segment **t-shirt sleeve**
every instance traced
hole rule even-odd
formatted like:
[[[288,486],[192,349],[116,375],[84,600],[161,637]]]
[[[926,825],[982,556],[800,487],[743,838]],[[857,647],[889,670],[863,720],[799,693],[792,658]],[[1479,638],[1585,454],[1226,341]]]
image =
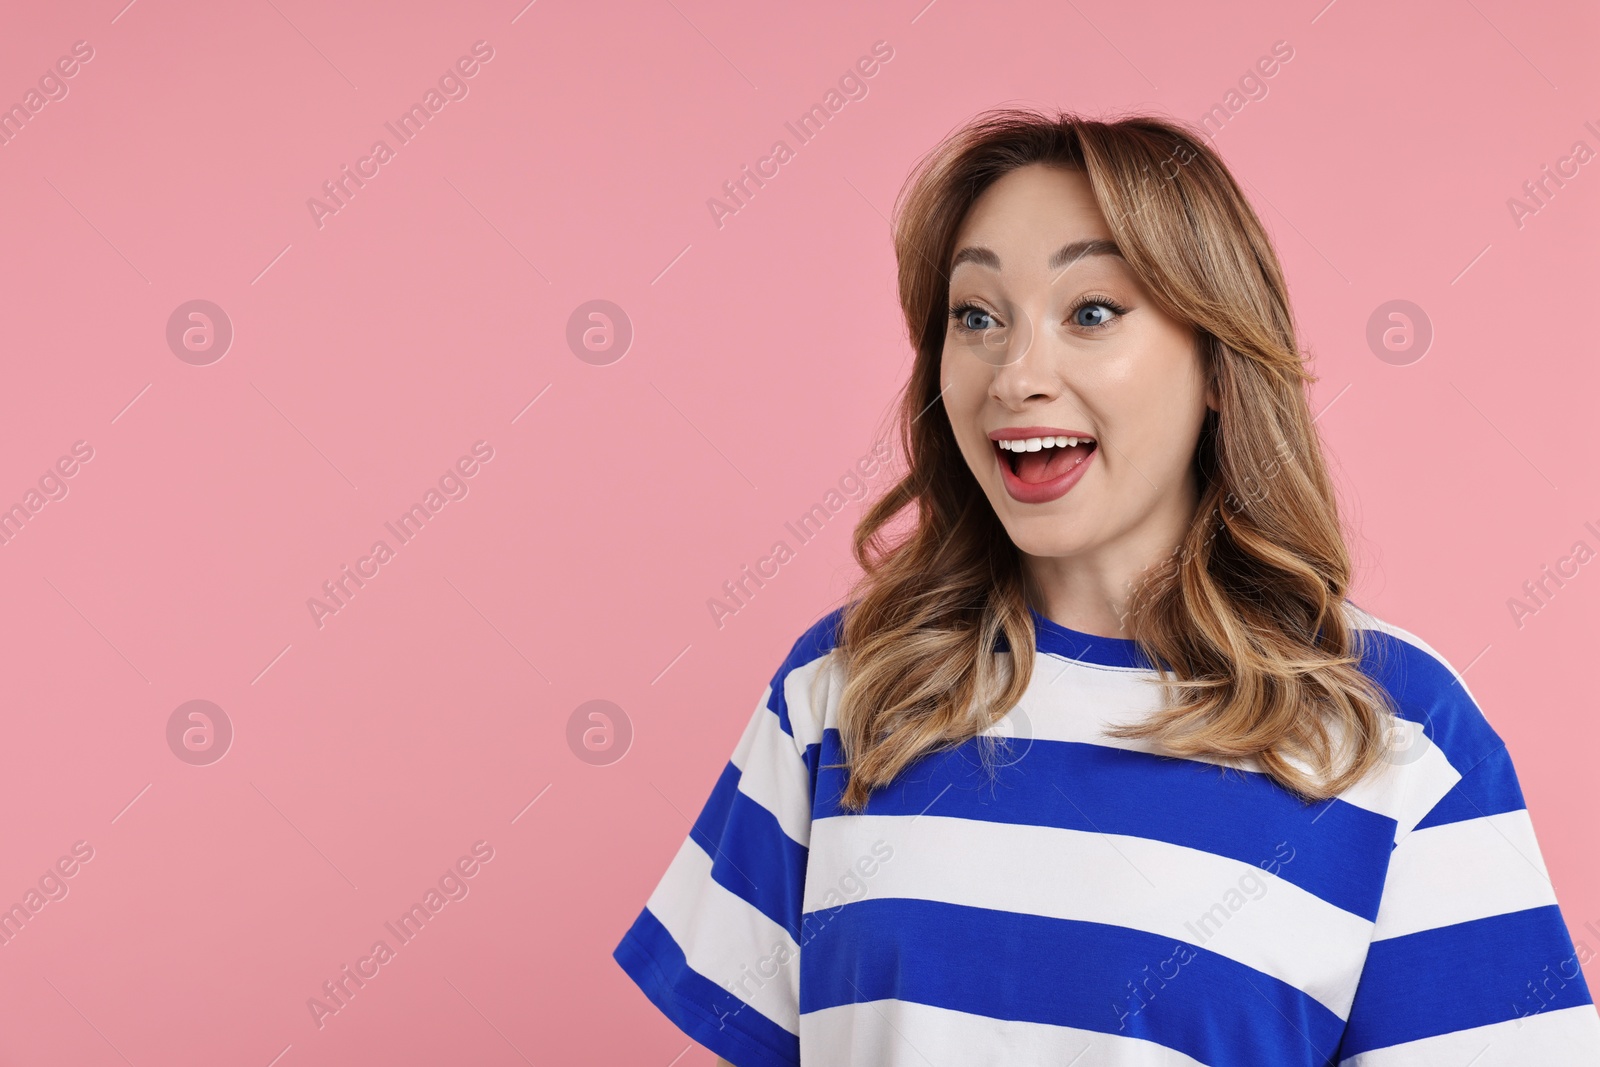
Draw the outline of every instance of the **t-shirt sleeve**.
[[[655,1005],[692,1039],[738,1067],[793,1067],[800,1063],[798,1034],[800,925],[810,829],[816,745],[807,745],[811,714],[802,704],[819,649],[803,637],[767,688],[695,823],[643,910],[612,955]]]
[[[1475,761],[1431,810],[1394,847],[1373,934],[1337,1061],[1340,1067],[1415,1067],[1470,1063],[1474,1067],[1592,1067],[1600,1063],[1600,1021],[1580,966],[1592,953],[1575,949],[1552,888],[1510,756],[1502,743]]]

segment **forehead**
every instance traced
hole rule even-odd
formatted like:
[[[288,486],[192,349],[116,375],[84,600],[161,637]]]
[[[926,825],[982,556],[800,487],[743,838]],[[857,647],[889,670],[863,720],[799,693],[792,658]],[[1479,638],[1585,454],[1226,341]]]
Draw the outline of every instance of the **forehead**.
[[[986,257],[961,256],[963,251],[977,245],[996,254],[1004,271],[1023,270],[1031,272],[1046,270],[1049,257],[1064,245],[1078,241],[1101,239],[1111,241],[1111,234],[1083,171],[1032,163],[1006,173],[982,192],[959,226],[951,252],[956,270],[983,269],[994,266]],[[1087,261],[1116,263],[1111,257],[1092,256]]]

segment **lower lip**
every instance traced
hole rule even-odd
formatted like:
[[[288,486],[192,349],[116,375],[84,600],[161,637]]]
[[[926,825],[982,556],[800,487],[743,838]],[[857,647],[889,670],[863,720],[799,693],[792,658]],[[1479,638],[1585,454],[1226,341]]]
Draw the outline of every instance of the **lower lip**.
[[[1098,443],[1091,452],[1068,471],[1048,481],[1036,483],[1024,482],[1012,471],[1008,462],[1000,456],[999,450],[995,448],[995,460],[1000,470],[1002,481],[1007,492],[1013,499],[1026,504],[1043,504],[1060,498],[1074,487],[1098,454],[1100,447]]]

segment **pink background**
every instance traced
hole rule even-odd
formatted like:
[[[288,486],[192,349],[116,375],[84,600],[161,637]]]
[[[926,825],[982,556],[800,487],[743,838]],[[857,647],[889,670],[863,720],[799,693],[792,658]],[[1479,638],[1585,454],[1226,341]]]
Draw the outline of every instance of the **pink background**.
[[[1594,10],[1493,0],[1465,3],[991,4],[747,5],[688,0],[630,5],[199,3],[100,1],[19,8],[0,37],[0,104],[18,100],[79,39],[95,54],[1,151],[5,388],[0,391],[0,507],[16,503],[80,439],[94,455],[0,552],[5,627],[0,905],[19,900],[79,840],[95,855],[0,953],[4,1064],[670,1063],[688,1043],[635,989],[608,955],[675,852],[790,640],[846,592],[854,502],[719,629],[706,605],[874,444],[908,363],[885,215],[914,160],[971,113],[1000,103],[1161,112],[1194,122],[1281,39],[1295,52],[1216,140],[1277,241],[1320,380],[1315,397],[1357,541],[1359,600],[1463,666],[1492,723],[1511,746],[1573,939],[1600,951],[1594,664],[1600,564],[1589,564],[1519,628],[1506,602],[1600,524],[1592,315],[1600,163],[1589,163],[1519,228],[1506,202],[1600,126]],[[306,1004],[478,840],[495,851],[455,900],[319,1030]],[[319,629],[306,604],[480,439],[494,451],[455,500]],[[341,209],[317,227],[306,205],[480,39],[494,58]],[[220,304],[236,333],[224,358],[200,367],[176,358],[164,335],[174,309],[195,298]],[[198,698],[220,706],[236,732],[224,759],[199,767],[176,758],[165,733],[174,708]],[[1367,347],[1368,317],[1396,298],[1419,304],[1436,332],[1424,358],[1395,366]],[[621,360],[592,366],[567,346],[568,317],[597,298],[622,307],[635,333]],[[634,737],[621,761],[591,766],[568,745],[568,717],[594,698],[623,708]],[[785,130],[881,39],[894,54],[809,145]],[[719,229],[706,202],[782,137],[796,156]]]

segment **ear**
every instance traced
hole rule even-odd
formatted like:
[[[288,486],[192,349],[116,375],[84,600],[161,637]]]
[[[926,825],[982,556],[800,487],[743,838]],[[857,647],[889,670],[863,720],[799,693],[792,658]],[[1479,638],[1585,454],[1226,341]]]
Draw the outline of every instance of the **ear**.
[[[1208,379],[1205,392],[1205,402],[1207,407],[1211,410],[1220,414],[1220,406],[1216,378],[1214,375]]]

